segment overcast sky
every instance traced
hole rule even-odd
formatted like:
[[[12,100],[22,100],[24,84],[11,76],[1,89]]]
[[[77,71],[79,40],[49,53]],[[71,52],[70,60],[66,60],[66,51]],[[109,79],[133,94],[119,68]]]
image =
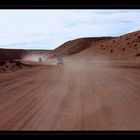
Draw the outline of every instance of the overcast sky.
[[[81,37],[89,37],[112,36],[118,36],[127,33],[135,31],[140,30],[140,10],[0,10],[0,48],[7,48],[30,49],[53,49],[57,47],[65,42],[69,40],[74,39]]]

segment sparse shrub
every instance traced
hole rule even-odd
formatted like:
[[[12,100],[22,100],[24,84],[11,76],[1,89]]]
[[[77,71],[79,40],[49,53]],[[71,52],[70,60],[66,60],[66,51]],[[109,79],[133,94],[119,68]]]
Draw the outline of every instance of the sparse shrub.
[[[134,45],[137,46],[137,44]]]
[[[140,56],[140,53],[139,53],[135,55],[137,56],[136,57]]]
[[[113,50],[110,50],[111,53],[113,53]]]
[[[124,49],[126,48],[122,48],[122,51],[126,50]]]

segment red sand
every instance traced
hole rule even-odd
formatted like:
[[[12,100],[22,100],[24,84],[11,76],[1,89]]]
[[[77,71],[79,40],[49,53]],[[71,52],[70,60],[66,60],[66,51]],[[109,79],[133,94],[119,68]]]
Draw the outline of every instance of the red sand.
[[[8,73],[0,73],[0,130],[140,130],[140,79],[140,61],[135,61],[130,57],[133,53],[136,54],[133,48],[132,51],[124,50],[128,52],[129,60],[121,60],[120,54],[122,47],[126,44],[125,40],[127,35],[122,37],[119,42],[121,45],[120,47],[114,46],[114,50],[120,60],[110,60],[113,58],[110,54],[110,47],[106,52],[107,55],[100,54],[100,49],[101,51],[100,45],[94,46],[74,55],[64,58],[64,65],[59,66],[55,65],[46,65],[46,63],[40,63],[28,61],[26,64],[35,65],[27,69],[21,69],[21,70]],[[137,35],[130,34],[129,40],[132,44]],[[114,39],[103,43],[105,45],[113,43]],[[95,58],[94,50],[100,55]],[[119,38],[115,38],[116,42],[118,43]],[[105,59],[108,55],[110,59]],[[139,35],[139,32],[135,33]]]

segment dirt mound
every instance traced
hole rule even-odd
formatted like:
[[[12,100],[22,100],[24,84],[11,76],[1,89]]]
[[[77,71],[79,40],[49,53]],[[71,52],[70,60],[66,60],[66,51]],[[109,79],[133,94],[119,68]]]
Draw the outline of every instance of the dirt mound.
[[[69,41],[63,44],[57,48],[53,50],[49,53],[49,57],[53,57],[61,55],[65,56],[73,54],[80,52],[85,49],[89,48],[91,44],[94,44],[95,45],[102,42],[112,39],[112,37],[95,37],[93,38],[81,38]]]
[[[101,42],[101,43],[94,45],[96,44],[91,44],[90,48],[87,49],[73,56],[78,57],[88,57],[92,58],[93,57],[112,59],[128,60],[130,59],[135,60],[139,60],[140,58],[140,31],[136,31],[136,32],[129,33],[115,38],[109,40],[105,42]]]
[[[31,66],[29,65],[24,64],[19,61],[11,60],[0,60],[0,73],[3,72],[11,72],[17,70],[18,70],[29,67]]]

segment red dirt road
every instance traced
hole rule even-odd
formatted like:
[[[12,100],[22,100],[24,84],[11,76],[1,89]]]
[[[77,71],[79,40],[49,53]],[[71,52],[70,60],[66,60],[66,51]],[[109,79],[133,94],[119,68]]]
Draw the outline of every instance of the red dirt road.
[[[41,66],[35,67],[28,69],[24,69],[16,72],[0,74],[0,130],[140,130],[140,65],[125,64],[121,62],[118,63],[112,62],[116,65],[112,65],[112,63],[104,62],[96,62],[68,61],[62,66]]]

